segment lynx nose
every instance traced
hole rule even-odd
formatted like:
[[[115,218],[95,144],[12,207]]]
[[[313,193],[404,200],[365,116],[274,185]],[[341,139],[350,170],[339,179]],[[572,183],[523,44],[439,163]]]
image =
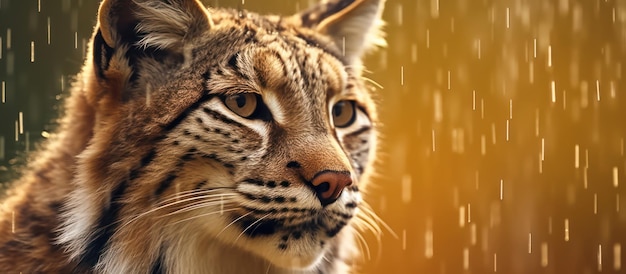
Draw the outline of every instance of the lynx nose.
[[[327,171],[322,171],[314,176],[313,180],[311,181],[311,185],[315,192],[323,207],[333,203],[338,199],[342,192],[345,187],[352,184],[352,180],[349,172]]]

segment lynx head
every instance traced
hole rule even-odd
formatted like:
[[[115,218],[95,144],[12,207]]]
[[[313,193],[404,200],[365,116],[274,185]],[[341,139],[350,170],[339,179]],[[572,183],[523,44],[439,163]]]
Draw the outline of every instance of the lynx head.
[[[92,40],[91,55],[83,71],[85,86],[81,92],[95,112],[91,141],[80,157],[75,179],[76,190],[71,196],[60,241],[68,246],[74,258],[82,264],[117,273],[135,273],[158,267],[165,269],[183,269],[182,264],[197,264],[211,246],[222,246],[225,252],[237,250],[284,269],[323,269],[328,258],[341,256],[341,241],[351,241],[352,231],[362,220],[363,205],[360,194],[375,148],[375,109],[361,76],[361,57],[366,50],[382,41],[378,30],[384,0],[327,1],[291,17],[263,16],[241,10],[206,9],[197,0],[104,0],[99,11],[99,21]]]

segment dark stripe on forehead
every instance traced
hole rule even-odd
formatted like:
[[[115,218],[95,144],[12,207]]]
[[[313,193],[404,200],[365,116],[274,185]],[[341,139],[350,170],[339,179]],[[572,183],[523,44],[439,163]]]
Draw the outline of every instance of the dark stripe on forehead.
[[[198,100],[188,107],[172,121],[163,127],[164,131],[168,132],[177,127],[190,113],[199,108],[201,104],[207,101],[208,101],[214,97],[214,95],[209,94],[209,90],[205,90],[202,95]]]

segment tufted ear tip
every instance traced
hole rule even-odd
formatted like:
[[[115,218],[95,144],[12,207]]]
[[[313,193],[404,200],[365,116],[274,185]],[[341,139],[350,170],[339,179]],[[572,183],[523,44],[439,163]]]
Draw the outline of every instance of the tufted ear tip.
[[[313,29],[332,38],[336,45],[343,50],[344,54],[350,63],[354,63],[359,61],[365,52],[377,46],[382,47],[386,46],[386,42],[384,38],[382,14],[384,8],[385,0],[330,0],[323,2],[296,16],[300,20],[302,26]]]
[[[104,41],[110,48],[115,48],[121,44],[141,44],[145,47],[165,48],[178,46],[183,37],[189,37],[200,33],[210,28],[211,24],[210,16],[203,5],[197,0],[173,0],[169,1],[147,0],[105,0],[101,3],[98,13],[98,27]]]

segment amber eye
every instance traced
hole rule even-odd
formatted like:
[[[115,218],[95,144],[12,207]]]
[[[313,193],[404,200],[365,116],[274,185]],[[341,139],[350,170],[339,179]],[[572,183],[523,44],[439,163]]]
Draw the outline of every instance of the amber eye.
[[[332,109],[332,116],[334,125],[339,128],[347,127],[351,125],[355,120],[356,116],[355,101],[343,100],[335,104]]]
[[[228,96],[224,98],[224,102],[227,107],[232,111],[237,114],[245,118],[251,117],[255,112],[259,103],[256,94],[252,93],[245,93],[241,94],[237,94]]]

